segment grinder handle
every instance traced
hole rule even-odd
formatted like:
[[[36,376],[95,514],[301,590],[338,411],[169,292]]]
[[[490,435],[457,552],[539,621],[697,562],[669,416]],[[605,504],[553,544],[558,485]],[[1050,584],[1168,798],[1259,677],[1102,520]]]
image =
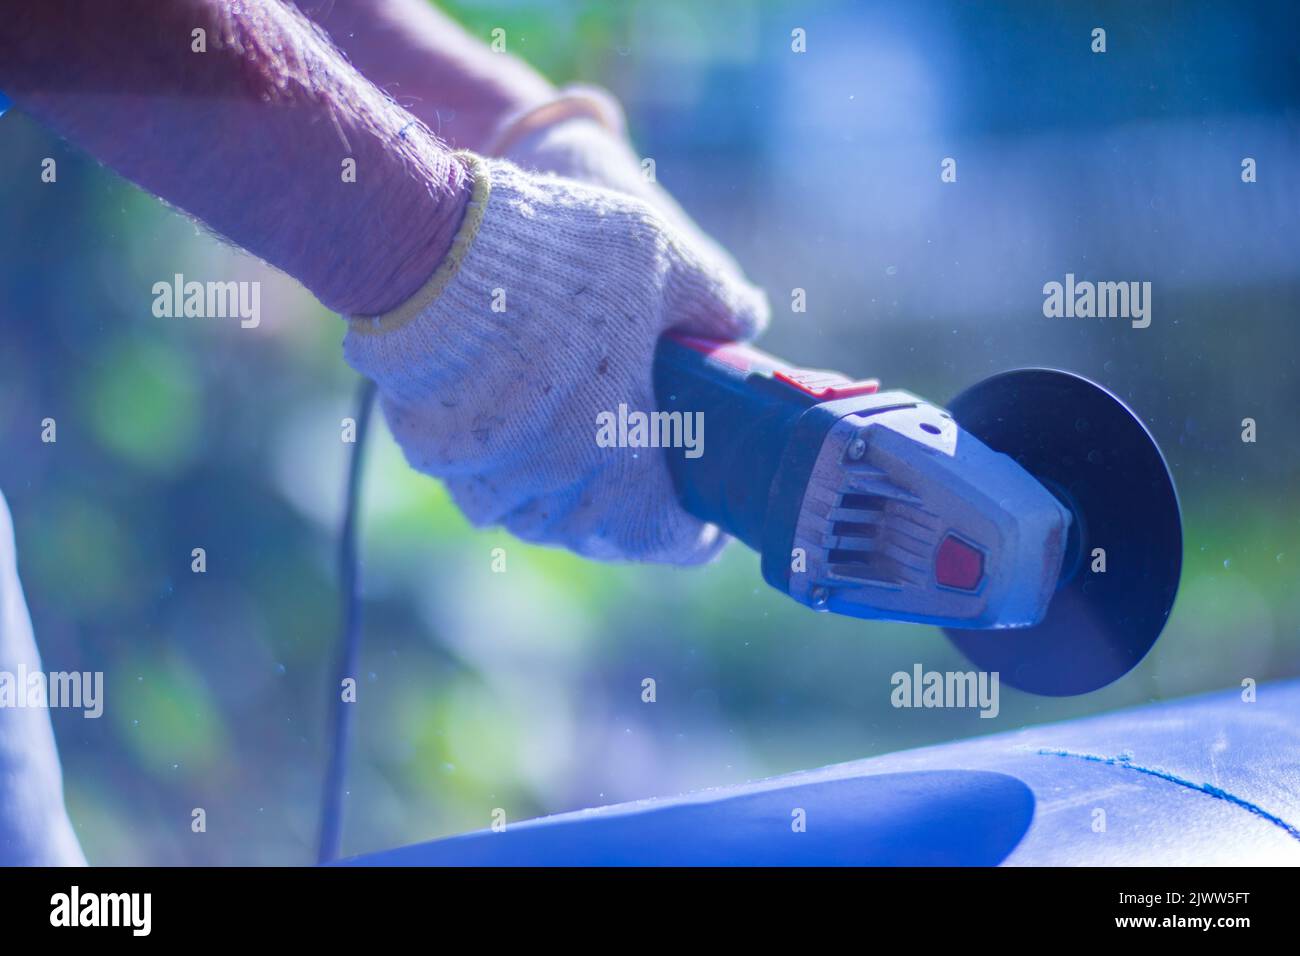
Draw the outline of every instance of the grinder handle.
[[[696,517],[715,524],[760,552],[773,480],[797,420],[810,407],[826,399],[825,392],[853,384],[838,374],[798,370],[747,344],[708,339],[670,332],[659,339],[654,364],[654,386],[660,411],[696,414],[702,430],[701,455],[689,459],[682,448],[665,449],[678,496],[686,509]]]

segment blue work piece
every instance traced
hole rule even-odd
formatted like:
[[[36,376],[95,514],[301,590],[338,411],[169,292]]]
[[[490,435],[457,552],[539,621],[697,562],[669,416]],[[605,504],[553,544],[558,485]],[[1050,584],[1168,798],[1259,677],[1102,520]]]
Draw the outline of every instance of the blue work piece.
[[[716,790],[568,813],[346,860],[356,865],[1101,865],[1300,864],[1300,685],[1299,681],[1259,688],[1256,703],[1234,691],[893,754]]]

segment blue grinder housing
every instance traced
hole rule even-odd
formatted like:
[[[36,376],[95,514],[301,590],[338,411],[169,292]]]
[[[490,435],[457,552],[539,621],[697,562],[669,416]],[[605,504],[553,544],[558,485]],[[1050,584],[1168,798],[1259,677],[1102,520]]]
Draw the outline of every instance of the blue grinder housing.
[[[853,380],[839,373],[795,368],[748,345],[670,333],[660,340],[653,374],[660,412],[702,413],[704,441],[694,458],[668,447],[666,457],[684,508],[759,551],[763,576],[772,587],[813,608],[852,616],[942,625],[974,660],[1009,673],[1009,683],[1042,693],[1080,693],[1109,683],[1138,662],[1160,633],[1175,594],[1180,564],[1163,560],[1160,549],[1182,552],[1176,497],[1159,451],[1129,410],[1102,388],[1068,373],[1031,369],[997,378],[1018,387],[967,391],[963,406],[999,444],[990,447],[947,411],[903,390],[881,391],[877,380]],[[1106,541],[1143,567],[1142,582],[1128,588],[1087,580],[1090,526],[1116,536],[1117,521],[1089,519],[1079,502],[1096,512],[1111,510],[1112,490],[1131,481],[1136,471],[1151,492],[1139,505],[1160,526],[1139,555],[1119,541]],[[1073,455],[1072,437],[1054,429],[1053,410],[1019,403],[1020,385],[1050,383],[1052,401],[1094,409],[1098,434],[1119,436]],[[1014,630],[1021,639],[965,641],[961,632]],[[1141,539],[1144,516],[1129,509],[1123,517]],[[1054,600],[1070,610],[1049,616]],[[975,404],[969,396],[988,394],[993,400]],[[1030,434],[1006,425],[1031,424]]]

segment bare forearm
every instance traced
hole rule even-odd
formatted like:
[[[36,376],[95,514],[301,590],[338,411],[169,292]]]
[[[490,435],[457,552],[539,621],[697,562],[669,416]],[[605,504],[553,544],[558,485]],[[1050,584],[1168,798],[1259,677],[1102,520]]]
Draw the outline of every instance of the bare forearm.
[[[493,52],[485,42],[466,33],[460,26],[424,0],[298,0],[302,11],[324,27],[356,68],[457,149],[481,150],[502,117],[545,102],[555,94],[552,85],[524,62],[508,54]]]
[[[45,0],[41,3],[7,3],[0,19],[0,86],[17,104],[136,183],[193,214],[236,243],[298,278],[328,306],[341,312],[374,313],[390,308],[414,292],[442,259],[462,215],[469,188],[462,168],[429,131],[360,76],[306,18],[279,0],[169,0],[165,4],[146,0]],[[206,52],[194,52],[194,30],[204,30]],[[355,183],[342,176],[345,159],[355,160]]]

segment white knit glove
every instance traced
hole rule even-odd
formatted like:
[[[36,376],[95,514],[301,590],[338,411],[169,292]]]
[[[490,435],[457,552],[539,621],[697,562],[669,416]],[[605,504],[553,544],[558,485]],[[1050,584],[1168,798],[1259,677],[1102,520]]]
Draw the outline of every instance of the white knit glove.
[[[646,170],[627,137],[625,116],[617,100],[602,88],[576,84],[560,91],[558,96],[550,102],[504,119],[483,152],[507,158],[525,170],[553,174],[610,189],[647,201],[680,234],[687,237],[697,251],[712,260],[718,268],[730,270],[736,279],[743,282],[743,274],[735,261],[696,224],[669,193]]]
[[[556,177],[529,175],[508,162],[464,156],[474,180],[474,197],[446,261],[421,291],[385,317],[352,319],[343,349],[351,366],[377,383],[389,427],[414,468],[443,479],[458,505],[475,524],[502,524],[521,539],[564,546],[592,558],[692,563],[710,559],[723,541],[718,530],[688,515],[676,501],[663,449],[600,447],[596,441],[598,414],[655,410],[651,365],[657,339],[670,326],[721,338],[751,337],[766,323],[769,308],[762,292],[716,264],[695,242],[640,200]]]

